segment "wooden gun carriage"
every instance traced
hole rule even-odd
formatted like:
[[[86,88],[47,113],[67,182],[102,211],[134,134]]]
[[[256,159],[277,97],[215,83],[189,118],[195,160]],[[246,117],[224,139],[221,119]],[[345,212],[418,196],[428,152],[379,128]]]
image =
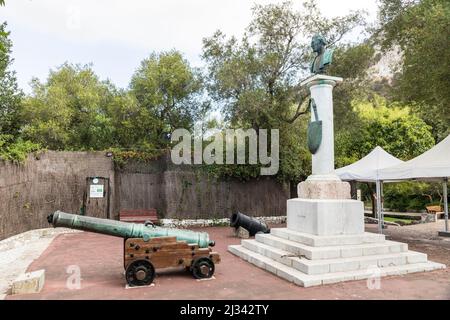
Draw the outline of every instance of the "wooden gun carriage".
[[[215,245],[214,241],[209,240],[209,235],[204,232],[195,232],[187,230],[164,228],[158,227],[150,223],[141,224],[127,223],[113,220],[82,216],[57,211],[46,218],[55,227],[64,227],[111,235],[124,238],[124,261],[125,277],[129,286],[137,286],[150,285],[153,281],[156,273],[156,269],[174,267],[182,267],[191,272],[195,279],[209,278],[213,276],[216,264],[220,262],[220,257],[217,252],[213,252],[210,247]]]

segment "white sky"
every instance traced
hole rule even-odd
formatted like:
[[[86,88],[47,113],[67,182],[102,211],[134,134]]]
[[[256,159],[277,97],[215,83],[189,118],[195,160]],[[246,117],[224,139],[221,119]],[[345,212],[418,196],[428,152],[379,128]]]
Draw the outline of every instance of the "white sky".
[[[240,36],[251,19],[251,8],[254,3],[265,4],[283,1],[253,0],[24,0],[6,0],[6,7],[0,7],[0,22],[7,21],[13,44],[14,69],[17,73],[19,85],[26,92],[30,91],[29,82],[33,76],[43,80],[47,77],[49,69],[57,67],[66,61],[74,63],[93,63],[94,70],[103,79],[109,79],[120,87],[127,87],[132,74],[139,65],[140,61],[154,51],[168,50],[175,48],[181,51],[193,66],[201,66],[200,57],[203,37],[211,36],[218,28],[226,34]],[[318,0],[319,7],[326,16],[344,15],[351,10],[364,9],[369,12],[369,19],[373,20],[376,15],[376,0]],[[301,8],[302,0],[293,0],[294,8]]]

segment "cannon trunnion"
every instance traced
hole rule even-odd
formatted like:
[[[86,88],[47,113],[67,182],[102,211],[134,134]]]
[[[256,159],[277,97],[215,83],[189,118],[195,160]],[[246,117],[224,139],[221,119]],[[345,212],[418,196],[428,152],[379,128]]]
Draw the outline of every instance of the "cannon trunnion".
[[[210,240],[208,234],[204,232],[195,232],[187,230],[174,229],[157,227],[152,224],[138,224],[121,222],[113,220],[82,216],[57,211],[47,217],[48,222],[55,227],[64,227],[109,235],[124,238],[124,264],[126,280],[129,286],[139,286],[148,285],[153,282],[157,269],[173,267],[182,267],[191,272],[195,279],[211,278],[215,270],[215,264],[220,262],[220,257],[217,252],[213,252],[210,247],[215,245],[214,241]]]

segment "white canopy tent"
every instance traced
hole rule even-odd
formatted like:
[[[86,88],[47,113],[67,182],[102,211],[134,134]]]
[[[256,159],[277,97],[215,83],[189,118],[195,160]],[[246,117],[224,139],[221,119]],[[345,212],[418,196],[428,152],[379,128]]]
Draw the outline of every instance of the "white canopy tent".
[[[445,231],[439,234],[449,236],[448,227],[448,206],[447,183],[450,176],[450,135],[432,148],[421,155],[411,160],[379,171],[379,177],[381,181],[410,180],[443,180],[443,186],[444,210],[445,216]]]
[[[382,193],[382,183],[380,177],[380,171],[383,169],[404,163],[405,162],[391,155],[378,145],[371,152],[361,159],[352,164],[335,170],[335,173],[339,176],[341,180],[347,181],[370,182],[376,183],[376,197],[377,203],[376,202],[377,211],[379,233],[382,233],[383,219],[383,214],[381,197]]]
[[[379,178],[379,174],[380,170],[386,168],[394,166],[405,162],[393,156],[387,152],[379,146],[376,146],[371,152],[361,159],[352,164],[335,170],[335,173],[343,180],[349,181],[352,180],[363,182],[376,182]]]
[[[450,177],[450,135],[429,150],[413,159],[398,165],[381,170],[380,173],[382,180],[401,180],[424,179],[424,180],[431,179],[441,179]]]

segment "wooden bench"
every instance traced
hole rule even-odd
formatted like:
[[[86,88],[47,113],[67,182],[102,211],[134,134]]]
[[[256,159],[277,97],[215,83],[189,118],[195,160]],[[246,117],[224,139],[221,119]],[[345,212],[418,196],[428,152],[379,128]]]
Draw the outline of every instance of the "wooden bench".
[[[437,221],[440,216],[444,215],[443,208],[439,205],[435,205],[431,206],[426,206],[427,213],[429,214],[433,214],[435,217],[435,221]]]
[[[152,208],[150,209],[124,209],[120,210],[119,215],[119,220],[123,222],[140,223],[145,223],[146,221],[150,221],[153,223],[157,223],[158,221],[157,213],[156,209]]]

